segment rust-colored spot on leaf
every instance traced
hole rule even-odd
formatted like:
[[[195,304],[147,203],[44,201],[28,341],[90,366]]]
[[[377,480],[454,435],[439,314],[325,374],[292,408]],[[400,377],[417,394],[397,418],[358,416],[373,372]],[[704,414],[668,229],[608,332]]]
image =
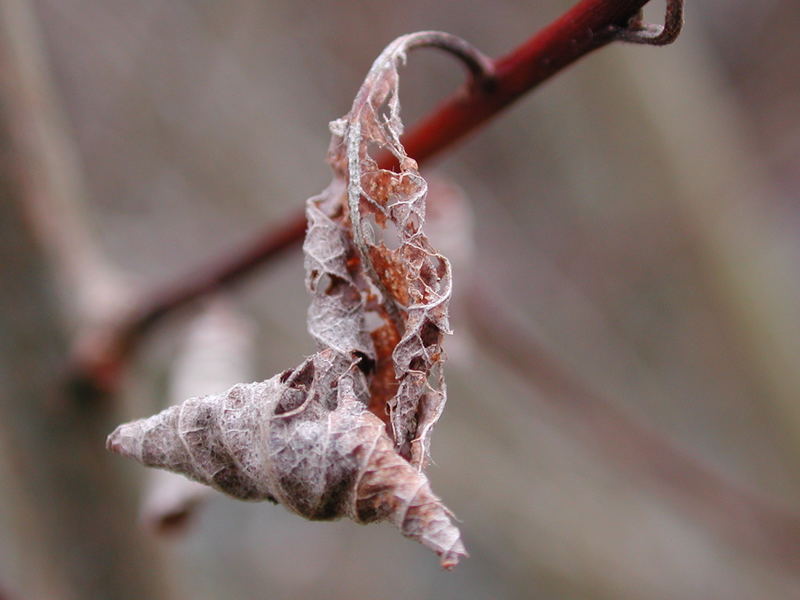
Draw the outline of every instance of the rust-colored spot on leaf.
[[[392,358],[392,353],[400,338],[399,334],[391,324],[386,324],[373,331],[371,335],[376,351],[376,362],[375,371],[370,381],[369,386],[370,391],[369,410],[388,424],[389,420],[388,405],[391,399],[396,395],[399,384],[395,374],[394,365]]]

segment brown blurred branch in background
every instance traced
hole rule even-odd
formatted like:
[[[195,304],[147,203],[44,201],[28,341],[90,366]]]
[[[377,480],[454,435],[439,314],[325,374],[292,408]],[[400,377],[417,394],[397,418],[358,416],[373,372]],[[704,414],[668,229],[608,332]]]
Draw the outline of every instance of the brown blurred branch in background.
[[[583,0],[511,53],[494,61],[495,78],[492,86],[466,86],[445,101],[402,139],[407,153],[419,162],[429,159],[469,134],[510,104],[583,56],[617,39],[637,17],[648,0]],[[220,260],[203,266],[146,296],[136,308],[110,327],[92,329],[78,340],[69,374],[70,383],[82,389],[102,393],[115,389],[127,359],[145,333],[165,316],[201,297],[233,283],[281,254],[284,250],[300,243],[305,231],[305,215],[299,212],[277,228],[271,224],[267,229]],[[381,162],[381,168],[391,168],[394,159],[386,157]],[[670,0],[668,10],[682,6],[682,0]]]
[[[99,442],[118,417],[105,407],[87,406],[85,398],[63,388],[57,375],[76,327],[90,327],[110,303],[107,285],[97,285],[105,276],[101,255],[94,251],[82,212],[82,176],[51,81],[32,6],[23,0],[0,0],[0,256],[0,279],[3,283],[3,300],[0,304],[0,447],[0,460],[9,473],[2,489],[12,488],[14,500],[8,502],[8,523],[14,531],[11,549],[18,557],[14,583],[34,597],[67,599],[98,598],[167,598],[167,588],[156,548],[141,536],[134,524],[131,483],[113,465]]]
[[[778,507],[732,482],[646,425],[633,420],[571,373],[536,337],[497,296],[486,292],[486,286],[474,285],[467,297],[470,324],[484,346],[502,359],[504,364],[541,393],[534,396],[549,401],[558,414],[566,417],[570,425],[581,428],[581,437],[613,459],[615,465],[659,485],[669,498],[696,516],[700,522],[711,525],[729,544],[744,548],[770,563],[780,563],[795,573],[800,567],[797,549],[800,545],[800,515]]]

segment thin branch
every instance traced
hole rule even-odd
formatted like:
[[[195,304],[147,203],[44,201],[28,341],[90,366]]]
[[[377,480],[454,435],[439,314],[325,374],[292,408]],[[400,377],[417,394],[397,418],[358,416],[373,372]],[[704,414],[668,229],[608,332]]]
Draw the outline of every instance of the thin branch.
[[[555,21],[507,55],[492,62],[491,85],[466,85],[445,101],[402,139],[408,154],[419,162],[427,160],[462,139],[523,95],[587,54],[619,38],[649,0],[583,0]],[[301,242],[305,231],[305,215],[298,213],[278,227],[272,225],[221,260],[201,267],[189,275],[154,291],[113,327],[89,332],[79,339],[67,375],[71,384],[104,392],[116,386],[124,363],[143,335],[165,316],[203,296],[237,281]],[[393,158],[386,155],[380,163],[381,168],[392,168]]]
[[[253,272],[255,268],[281,255],[283,251],[294,247],[303,237],[306,225],[304,215],[299,218],[293,218],[266,234],[256,237],[250,243],[186,276],[155,291],[114,325],[87,330],[78,339],[73,350],[72,362],[67,368],[65,384],[82,389],[82,396],[102,398],[115,389],[125,362],[141,338],[166,315],[241,279],[243,275]]]
[[[544,393],[536,397],[552,401],[551,405],[558,413],[567,417],[571,426],[580,427],[582,439],[603,452],[618,466],[635,474],[637,478],[657,484],[674,500],[703,522],[710,525],[731,545],[743,547],[769,563],[780,563],[793,573],[800,569],[800,515],[777,506],[726,478],[646,425],[633,420],[571,373],[536,338],[495,296],[483,292],[481,286],[475,285],[467,296],[470,323],[484,346],[488,346],[519,376]]]

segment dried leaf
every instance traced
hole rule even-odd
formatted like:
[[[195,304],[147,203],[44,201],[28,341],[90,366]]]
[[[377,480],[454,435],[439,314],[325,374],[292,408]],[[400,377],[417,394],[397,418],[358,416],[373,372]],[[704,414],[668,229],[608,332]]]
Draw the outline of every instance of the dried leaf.
[[[311,295],[307,329],[317,342],[320,350],[297,367],[264,382],[236,385],[223,394],[194,398],[148,419],[121,426],[109,437],[108,448],[146,464],[178,472],[244,500],[272,500],[309,519],[332,519],[346,516],[360,523],[389,519],[406,535],[439,553],[443,567],[453,567],[465,552],[450,513],[432,492],[422,469],[426,465],[431,428],[441,414],[445,400],[442,337],[449,332],[447,309],[451,290],[450,263],[431,246],[422,230],[425,214],[426,183],[399,142],[402,129],[399,112],[397,67],[405,60],[406,51],[422,39],[413,33],[390,44],[374,63],[347,116],[331,124],[333,136],[328,157],[335,175],[330,187],[307,202],[308,229],[304,246],[307,287]],[[375,153],[392,153],[399,166],[398,172],[378,168]]]
[[[179,472],[242,500],[267,500],[278,502],[307,519],[324,520],[346,516],[362,524],[388,518],[407,536],[419,541],[440,555],[443,567],[452,567],[465,552],[457,529],[451,524],[449,512],[431,491],[426,478],[395,452],[382,421],[366,410],[366,379],[357,366],[331,350],[323,350],[293,369],[264,382],[235,386],[223,394],[194,398],[150,418],[121,426],[109,437],[108,448],[144,464]]]

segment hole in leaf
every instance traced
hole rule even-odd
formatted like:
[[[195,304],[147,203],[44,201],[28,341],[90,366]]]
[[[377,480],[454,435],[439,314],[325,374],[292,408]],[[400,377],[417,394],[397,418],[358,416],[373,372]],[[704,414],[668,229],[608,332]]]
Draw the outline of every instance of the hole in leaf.
[[[385,324],[384,319],[377,313],[373,311],[369,311],[365,313],[365,328],[368,332],[372,332],[381,327]]]
[[[374,372],[376,363],[363,352],[357,351],[353,353],[353,358],[358,360],[357,366],[366,376]]]
[[[435,324],[428,320],[426,320],[420,331],[420,338],[424,346],[427,347],[433,346],[439,342],[439,329]]]

